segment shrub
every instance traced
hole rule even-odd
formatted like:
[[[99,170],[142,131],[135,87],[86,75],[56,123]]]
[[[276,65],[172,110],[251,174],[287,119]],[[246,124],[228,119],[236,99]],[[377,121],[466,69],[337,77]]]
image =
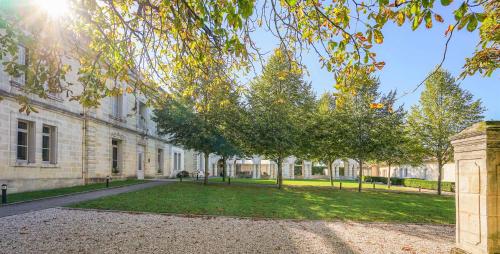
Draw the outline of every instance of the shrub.
[[[189,172],[185,171],[179,171],[181,172],[177,173],[176,177],[178,178],[182,178],[180,177],[184,178],[189,177]]]
[[[321,166],[312,166],[312,175],[323,175],[324,173],[324,169],[327,167]]]
[[[369,176],[365,176],[363,177],[365,182],[380,182],[386,184],[387,184],[387,177],[381,177]],[[394,185],[402,185],[402,178],[391,177],[391,184]]]
[[[250,172],[238,172],[236,175],[236,177],[241,178],[252,178],[252,173]]]
[[[406,178],[408,179],[403,179],[403,185],[407,187],[419,188],[420,187],[424,189],[437,190],[438,185],[438,181],[421,180],[423,179]],[[442,182],[442,189],[443,191],[454,192],[455,190],[455,183],[453,182]]]

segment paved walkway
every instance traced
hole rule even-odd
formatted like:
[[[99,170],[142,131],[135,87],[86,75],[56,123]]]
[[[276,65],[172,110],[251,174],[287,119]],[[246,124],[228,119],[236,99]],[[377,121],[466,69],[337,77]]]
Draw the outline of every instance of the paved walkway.
[[[100,190],[78,194],[71,195],[59,197],[49,198],[16,204],[8,205],[4,206],[0,206],[0,218],[3,217],[41,210],[55,207],[64,206],[71,204],[117,194],[140,190],[157,186],[171,183],[174,181],[152,181],[150,182],[109,189]]]

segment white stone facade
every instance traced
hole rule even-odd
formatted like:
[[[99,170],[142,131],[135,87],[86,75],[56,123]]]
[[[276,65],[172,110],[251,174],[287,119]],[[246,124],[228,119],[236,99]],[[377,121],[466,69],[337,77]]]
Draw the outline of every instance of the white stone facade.
[[[29,96],[38,113],[33,112],[29,115],[19,112],[20,106],[14,97],[22,92],[22,84],[14,83],[9,75],[0,70],[0,95],[3,99],[0,103],[0,184],[8,183],[9,193],[79,185],[89,182],[101,181],[109,175],[112,179],[123,178],[149,178],[172,177],[179,171],[186,169],[186,165],[193,165],[191,152],[168,143],[168,138],[157,136],[155,124],[151,119],[152,111],[144,105],[144,98],[125,93],[119,100],[115,98],[104,98],[99,107],[91,109],[82,107],[78,102],[71,102],[62,96],[43,99],[36,96]],[[25,134],[19,133],[18,125],[20,121],[29,124]],[[76,73],[69,73],[67,80],[76,81]],[[42,150],[50,150],[50,160],[46,162],[43,153],[48,152]],[[78,94],[78,86],[74,85],[73,91]],[[43,132],[50,126],[50,135]],[[42,136],[50,136],[49,141]],[[136,104],[137,110],[133,110]],[[44,143],[50,143],[49,147]]]

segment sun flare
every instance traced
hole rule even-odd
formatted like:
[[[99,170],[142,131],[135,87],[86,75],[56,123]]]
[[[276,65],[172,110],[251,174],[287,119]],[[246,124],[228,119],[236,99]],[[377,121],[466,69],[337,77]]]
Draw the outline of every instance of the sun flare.
[[[34,0],[36,6],[45,12],[46,12],[49,17],[58,18],[62,17],[66,15],[70,12],[69,0]]]

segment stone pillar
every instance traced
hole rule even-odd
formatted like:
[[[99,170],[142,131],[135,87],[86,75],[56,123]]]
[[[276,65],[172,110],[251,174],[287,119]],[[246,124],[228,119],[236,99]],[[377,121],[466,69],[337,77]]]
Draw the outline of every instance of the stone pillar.
[[[235,160],[234,158],[232,159],[228,159],[226,160],[227,170],[227,176],[234,177],[235,175],[236,168],[235,167]]]
[[[454,147],[454,156],[456,171],[456,185],[455,189],[456,209],[456,241],[457,249],[451,252],[459,253],[463,251],[474,254],[500,253],[500,225],[499,221],[500,209],[500,186],[498,182],[500,178],[500,121],[489,121],[478,123],[463,131],[451,139]]]
[[[292,156],[285,159],[283,165],[283,178],[286,179],[294,179],[294,169],[296,158]]]
[[[260,178],[260,169],[261,157],[259,156],[253,156],[252,161],[253,165],[252,166],[253,170],[252,174],[252,178]]]
[[[303,178],[306,179],[311,179],[312,171],[312,162],[310,161],[303,161],[303,166],[302,164],[303,170]]]

